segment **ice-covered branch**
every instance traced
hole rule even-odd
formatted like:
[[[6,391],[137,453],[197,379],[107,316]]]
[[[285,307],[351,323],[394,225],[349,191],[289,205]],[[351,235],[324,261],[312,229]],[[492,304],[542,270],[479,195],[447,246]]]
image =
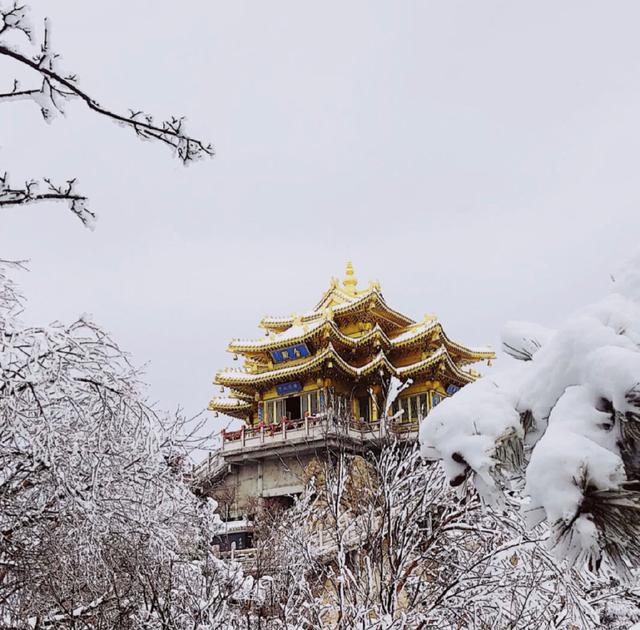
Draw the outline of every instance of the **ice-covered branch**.
[[[40,182],[33,180],[25,182],[22,186],[14,187],[10,185],[9,177],[7,173],[0,177],[0,209],[21,206],[37,202],[50,201],[61,201],[67,203],[70,209],[88,229],[93,229],[96,218],[96,214],[87,207],[87,197],[78,193],[76,189],[76,180],[70,180],[61,185],[53,183],[49,178],[45,178]],[[44,183],[46,189],[42,190]]]
[[[63,73],[59,67],[60,56],[52,50],[51,43],[50,24],[45,20],[45,33],[40,52],[32,57],[5,42],[0,42],[0,54],[38,73],[43,81],[38,89],[21,90],[19,83],[14,81],[12,90],[0,95],[0,100],[30,99],[37,103],[45,120],[49,120],[58,113],[64,113],[64,105],[67,100],[76,98],[82,101],[93,111],[123,126],[131,128],[140,138],[158,141],[171,148],[184,164],[206,156],[213,156],[214,152],[212,145],[190,136],[185,130],[184,117],[176,116],[157,122],[152,115],[144,112],[131,110],[126,114],[120,113],[104,106],[78,86],[76,75]],[[26,19],[26,6],[14,4],[10,9],[0,9],[0,36],[12,30],[21,32],[32,41],[32,30]]]
[[[12,5],[7,8],[0,6],[0,36],[1,36],[12,30],[22,33],[29,40],[31,40],[32,34],[32,30],[31,25],[28,19],[27,10],[27,5],[14,1]]]
[[[596,627],[602,601],[590,607],[586,590],[592,585],[547,552],[542,545],[549,531],[542,525],[529,535],[514,500],[507,501],[501,513],[482,509],[477,495],[468,486],[459,498],[449,486],[439,464],[424,465],[413,445],[390,443],[379,452],[357,457],[333,450],[331,459],[309,463],[303,474],[308,486],[296,504],[285,512],[259,514],[255,529],[256,556],[272,577],[272,598],[282,619],[299,618],[301,627],[376,628],[402,629],[428,627],[450,630],[463,627],[517,628],[521,630],[538,630],[544,627]],[[638,605],[628,604],[626,615],[622,596],[610,593],[620,624],[607,627],[623,629],[638,612]],[[608,581],[591,578],[605,592]],[[370,624],[371,620],[384,619],[384,625]]]
[[[154,620],[160,614],[169,628],[232,627],[231,598],[252,589],[252,580],[237,567],[213,557],[210,545],[218,524],[214,501],[195,496],[190,488],[189,451],[198,445],[185,436],[185,417],[162,415],[145,401],[137,370],[111,337],[86,315],[67,325],[56,323],[44,327],[24,326],[19,318],[23,303],[5,264],[0,263],[0,616],[3,628],[72,628],[79,623],[108,628],[119,627],[123,618],[130,627],[155,628]]]
[[[23,87],[18,79],[14,79],[10,88],[0,94],[0,103],[9,101],[24,100],[36,103],[45,121],[50,122],[58,115],[64,114],[67,101],[76,100],[83,102],[91,111],[133,131],[140,139],[156,141],[168,147],[185,164],[215,154],[212,145],[189,135],[185,128],[185,117],[173,116],[157,122],[153,116],[141,110],[130,110],[124,113],[104,106],[79,87],[76,75],[64,72],[60,67],[60,57],[52,48],[50,22],[45,20],[43,39],[36,54],[26,52],[15,44],[16,38],[34,46],[34,32],[28,18],[26,5],[14,2],[7,7],[0,2],[0,54],[22,67],[39,75],[40,86]],[[61,186],[45,179],[40,182],[36,179],[28,181],[20,188],[10,188],[6,175],[0,179],[0,209],[40,201],[66,201],[71,211],[89,228],[93,228],[96,216],[87,206],[87,198],[75,191],[75,179],[71,179]]]

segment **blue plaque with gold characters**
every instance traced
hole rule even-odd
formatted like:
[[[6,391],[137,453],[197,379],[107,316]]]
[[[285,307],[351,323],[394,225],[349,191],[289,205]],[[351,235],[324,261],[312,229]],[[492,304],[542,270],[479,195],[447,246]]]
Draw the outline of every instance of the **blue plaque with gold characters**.
[[[278,395],[285,395],[302,391],[302,384],[298,381],[294,381],[292,382],[288,382],[276,385],[276,391]]]
[[[273,351],[270,353],[275,364],[307,357],[310,356],[309,350],[305,343],[303,343]]]

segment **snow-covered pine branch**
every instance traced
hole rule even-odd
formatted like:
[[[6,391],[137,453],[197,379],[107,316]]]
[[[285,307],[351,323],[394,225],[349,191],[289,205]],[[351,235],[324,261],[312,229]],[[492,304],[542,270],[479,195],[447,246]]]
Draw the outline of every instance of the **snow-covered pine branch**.
[[[451,483],[457,486],[470,476],[487,502],[500,503],[504,490],[521,490],[528,499],[525,511],[532,525],[546,520],[552,528],[550,544],[559,556],[597,568],[604,557],[623,576],[640,562],[640,258],[634,258],[614,280],[611,294],[575,314],[554,332],[535,325],[507,325],[504,338],[507,352],[524,361],[468,386],[432,411],[421,427],[422,453],[428,458],[441,458]]]
[[[21,67],[35,73],[40,85],[24,88],[16,78],[10,88],[0,94],[0,101],[29,100],[37,105],[45,121],[50,122],[57,116],[64,113],[68,101],[77,100],[83,102],[90,110],[124,127],[131,128],[140,139],[156,141],[168,147],[185,165],[189,163],[214,154],[213,146],[189,135],[185,129],[185,117],[173,116],[157,122],[152,115],[141,110],[130,110],[124,114],[104,106],[79,87],[77,76],[61,69],[61,56],[52,49],[50,20],[45,19],[43,41],[36,41],[33,27],[28,17],[28,6],[17,1],[7,4],[0,1],[0,55],[12,60]],[[73,186],[75,179],[69,180],[66,184],[57,185],[44,178],[46,192],[40,192],[37,180],[29,181],[19,188],[9,188],[6,174],[0,182],[0,207],[17,206],[44,200],[59,200],[67,202],[72,212],[88,227],[92,228],[96,215],[87,208],[87,198],[76,193]],[[20,40],[37,49],[35,53],[27,52],[15,43]]]

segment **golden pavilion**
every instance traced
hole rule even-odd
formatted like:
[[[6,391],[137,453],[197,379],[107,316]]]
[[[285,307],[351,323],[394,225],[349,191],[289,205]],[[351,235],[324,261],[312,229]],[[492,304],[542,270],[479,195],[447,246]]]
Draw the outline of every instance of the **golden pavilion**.
[[[215,376],[214,383],[220,386],[224,395],[212,398],[209,410],[244,420],[251,428],[261,427],[322,415],[331,409],[341,416],[361,422],[375,421],[384,415],[385,395],[394,377],[405,385],[394,404],[392,413],[403,422],[415,423],[443,399],[480,375],[467,366],[482,361],[490,362],[496,355],[489,349],[473,349],[450,340],[436,317],[428,314],[419,322],[391,308],[384,299],[378,282],[370,282],[367,288],[359,290],[352,264],[348,262],[343,282],[334,279],[313,310],[299,315],[263,318],[259,325],[266,332],[261,338],[252,340],[232,339],[227,351],[243,358],[243,367],[222,369]]]

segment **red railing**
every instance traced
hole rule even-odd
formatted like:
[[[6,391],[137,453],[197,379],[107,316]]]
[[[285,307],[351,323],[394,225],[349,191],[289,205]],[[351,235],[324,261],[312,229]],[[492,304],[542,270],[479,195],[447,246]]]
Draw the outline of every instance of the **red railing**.
[[[283,417],[280,423],[273,423],[263,422],[254,426],[244,425],[239,430],[229,431],[223,430],[221,434],[223,443],[241,440],[248,440],[259,437],[273,436],[304,428],[308,430],[319,424],[329,422],[326,414],[314,416],[307,415],[304,419],[292,420],[287,417]],[[351,418],[340,420],[334,419],[332,422],[335,426],[357,431],[361,433],[368,433],[379,432],[381,428],[381,420],[367,421],[362,418]],[[417,421],[401,421],[397,419],[387,418],[386,426],[389,431],[398,434],[417,432],[418,427]]]
[[[270,436],[280,433],[284,431],[293,430],[307,426],[312,427],[326,419],[324,415],[314,416],[310,415],[303,419],[292,420],[287,417],[283,417],[280,423],[272,423],[262,422],[254,426],[244,425],[238,430],[230,431],[223,430],[221,434],[223,442],[229,441],[240,440],[244,434],[245,439],[263,434]]]

